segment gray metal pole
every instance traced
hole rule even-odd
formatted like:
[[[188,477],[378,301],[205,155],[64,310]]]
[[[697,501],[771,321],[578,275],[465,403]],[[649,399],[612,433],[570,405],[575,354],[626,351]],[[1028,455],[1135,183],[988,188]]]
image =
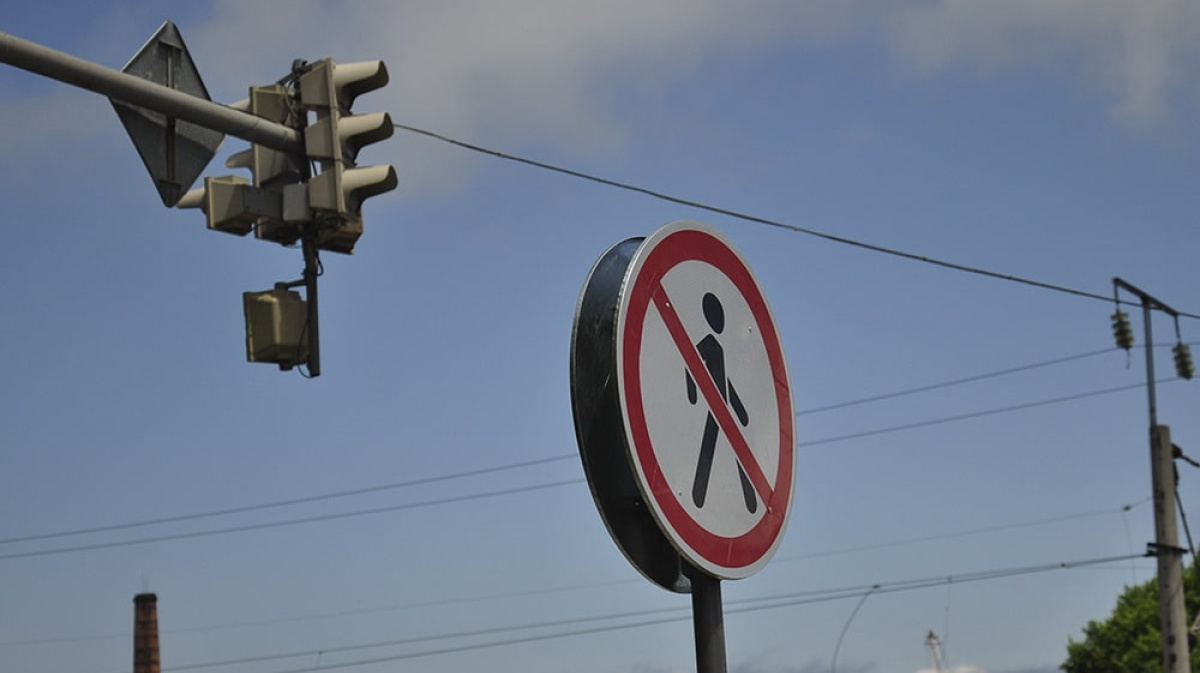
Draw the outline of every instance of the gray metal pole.
[[[305,265],[303,276],[306,292],[307,320],[306,332],[308,347],[307,367],[309,376],[315,378],[321,374],[318,299],[318,281],[319,273],[316,237],[315,232],[310,228],[304,232],[302,243]]]
[[[698,673],[726,673],[727,667],[720,580],[697,570],[688,574],[691,581],[691,588],[697,668]]]
[[[149,109],[280,151],[296,154],[303,153],[303,140],[298,130],[235,109],[181,92],[17,37],[0,31],[0,62],[98,93],[131,105]]]

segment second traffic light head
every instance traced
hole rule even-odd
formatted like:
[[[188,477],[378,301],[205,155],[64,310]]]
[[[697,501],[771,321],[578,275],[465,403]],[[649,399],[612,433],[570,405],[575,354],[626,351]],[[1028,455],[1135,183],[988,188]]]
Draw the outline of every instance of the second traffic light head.
[[[277,191],[257,188],[244,178],[236,176],[206,177],[203,187],[191,190],[184,195],[177,204],[177,208],[198,208],[205,212],[208,229],[239,235],[245,235],[266,223],[279,221],[282,215],[282,195]]]
[[[203,187],[191,190],[184,194],[175,206],[182,209],[199,208],[205,213],[208,229],[239,235],[245,235],[251,231],[259,216],[246,208],[246,189],[249,185],[248,180],[236,176],[206,177]]]

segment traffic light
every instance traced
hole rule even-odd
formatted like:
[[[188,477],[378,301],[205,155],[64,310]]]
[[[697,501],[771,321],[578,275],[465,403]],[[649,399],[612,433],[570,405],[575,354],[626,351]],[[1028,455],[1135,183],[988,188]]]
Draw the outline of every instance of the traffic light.
[[[248,362],[260,362],[276,364],[284,371],[309,360],[307,306],[300,294],[282,287],[277,287],[273,290],[243,293],[243,301],[245,318],[247,358]]]
[[[384,87],[388,81],[387,69],[382,61],[337,64],[332,58],[313,63],[298,79],[301,106],[315,116],[304,129],[306,152],[309,161],[320,166],[320,172],[312,177],[308,184],[308,204],[317,223],[317,244],[319,248],[349,254],[362,232],[361,206],[364,199],[395,189],[398,183],[394,168],[389,165],[359,167],[356,163],[357,154],[364,146],[389,138],[395,130],[388,113],[352,115],[351,108],[357,96]]]
[[[306,176],[301,158],[254,143],[250,148],[229,157],[225,166],[232,168],[247,168],[251,170],[254,187],[270,194],[266,198],[273,202],[279,201],[279,210],[268,217],[260,218],[254,231],[257,238],[289,245],[298,240],[301,234],[299,222],[285,221],[283,214],[283,193],[291,185],[299,184]],[[296,128],[301,122],[301,116],[294,107],[292,92],[282,84],[250,87],[248,98],[231,106],[267,120]]]
[[[207,228],[242,236],[252,231],[262,218],[278,217],[281,205],[268,193],[256,189],[244,178],[236,176],[206,177],[203,187],[191,190],[184,194],[175,206],[182,209],[199,208],[206,214]]]
[[[255,187],[267,187],[302,181],[303,170],[296,157],[255,143],[248,149],[230,156],[225,165],[231,168],[248,168],[252,171]],[[299,118],[290,101],[291,95],[287,87],[281,84],[250,87],[249,97],[229,106],[268,120],[293,127],[298,126]]]
[[[283,194],[289,185],[298,184],[304,177],[300,158],[254,143],[249,149],[231,155],[226,162],[227,167],[251,169],[252,181],[236,176],[205,178],[204,187],[188,191],[175,206],[181,208],[200,208],[206,213],[208,229],[245,236],[253,230],[257,238],[288,244],[294,243],[300,236],[300,224],[284,221]],[[295,125],[298,118],[290,103],[288,89],[282,85],[277,84],[250,88],[250,98],[230,106],[276,123]]]

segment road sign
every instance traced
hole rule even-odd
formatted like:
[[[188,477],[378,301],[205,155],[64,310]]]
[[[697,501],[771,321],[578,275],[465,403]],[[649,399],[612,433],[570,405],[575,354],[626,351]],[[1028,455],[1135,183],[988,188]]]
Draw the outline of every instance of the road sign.
[[[789,516],[794,475],[794,420],[786,362],[773,318],[757,280],[738,252],[718,231],[704,224],[684,221],[662,227],[641,245],[626,271],[616,325],[617,380],[630,458],[639,486],[659,526],[685,559],[715,577],[729,579],[744,578],[764,567],[777,548]]]
[[[687,592],[691,585],[676,556],[714,578],[743,579],[765,566],[779,544],[790,513],[794,475],[794,420],[786,362],[774,321],[757,280],[740,254],[716,229],[697,222],[681,221],[665,226],[646,239],[629,239],[608,250],[593,268],[580,299],[572,342],[572,396],[581,455],[601,515],[619,547],[643,574],[670,590]],[[659,547],[664,539],[676,554],[664,554]]]
[[[692,587],[681,557],[660,529],[641,495],[628,456],[620,402],[614,382],[616,378],[615,326],[616,306],[625,272],[643,239],[631,238],[614,245],[600,257],[589,274],[578,302],[572,335],[570,364],[572,405],[579,449],[591,492],[602,520],[620,551],[643,576],[663,588],[678,593],[689,593]]]
[[[134,143],[165,205],[174,206],[208,164],[223,140],[223,134],[212,129],[146,108],[111,99],[115,110]],[[211,100],[196,67],[175,25],[168,20],[125,66],[123,72],[204,100]]]

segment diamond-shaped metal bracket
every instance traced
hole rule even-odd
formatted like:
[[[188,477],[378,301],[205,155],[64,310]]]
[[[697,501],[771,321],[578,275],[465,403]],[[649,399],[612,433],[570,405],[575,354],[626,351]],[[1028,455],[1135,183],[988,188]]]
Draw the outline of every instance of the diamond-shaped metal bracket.
[[[224,138],[224,134],[165,114],[110,99],[118,116],[132,139],[165,205],[172,208],[196,180],[215,154]],[[122,72],[207,100],[211,100],[194,63],[174,23],[167,20],[125,66]]]

